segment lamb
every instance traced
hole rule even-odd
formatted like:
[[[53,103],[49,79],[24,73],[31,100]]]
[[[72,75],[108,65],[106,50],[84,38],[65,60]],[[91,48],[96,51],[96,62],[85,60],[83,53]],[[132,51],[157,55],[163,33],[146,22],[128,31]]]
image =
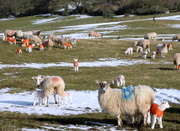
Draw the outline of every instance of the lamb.
[[[34,48],[35,44],[31,44],[33,45],[26,45],[26,51],[28,52],[32,52],[32,48]]]
[[[42,44],[39,45],[39,49],[40,51],[44,50],[44,45]]]
[[[143,51],[147,49],[147,51],[151,52],[150,51],[150,41],[145,39],[137,41],[136,40],[133,44],[133,45],[138,47],[139,46],[143,48]]]
[[[102,35],[98,32],[93,31],[89,32],[89,35],[88,36],[92,38],[92,37],[99,38],[99,37],[102,38]]]
[[[24,47],[29,44],[30,40],[31,39],[22,39],[22,47]]]
[[[160,128],[163,128],[162,121],[163,114],[165,110],[166,109],[171,107],[167,101],[162,101],[160,105],[158,105],[154,103],[152,105],[150,111],[152,116],[151,117],[151,129],[154,129],[156,122],[156,118],[158,121],[158,125],[159,123]]]
[[[16,39],[13,37],[7,37],[7,39],[10,45],[14,44],[12,43],[16,44]]]
[[[149,39],[150,40],[154,39],[155,42],[156,40],[157,33],[155,32],[150,32],[152,33],[148,33],[144,35],[144,39]]]
[[[154,59],[155,59],[156,53],[156,51],[153,51],[151,54],[151,58]]]
[[[78,59],[74,59],[74,64],[73,62],[74,66],[74,71],[79,71],[79,66]]]
[[[168,52],[167,44],[163,43],[164,44],[158,44],[156,48],[156,54],[160,54],[162,58],[163,56],[163,59]]]
[[[42,89],[36,89],[34,92],[34,99],[33,106],[37,105],[36,104],[37,99],[38,101],[40,106],[42,106],[43,102],[43,101],[45,98],[44,93]]]
[[[76,39],[74,38],[69,39],[71,40],[71,44],[76,45]]]
[[[66,104],[67,106],[67,99],[69,98],[72,105],[73,101],[72,100],[71,93],[68,91],[64,91],[63,96],[62,94],[63,104]]]
[[[130,47],[126,49],[125,54],[129,54],[129,55],[133,54],[133,49],[134,48]]]
[[[176,40],[180,41],[180,34],[177,34],[173,36],[172,41]]]
[[[22,54],[22,49],[20,47],[17,51],[16,49],[16,54]]]
[[[68,49],[72,48],[71,44],[67,43],[62,44],[64,45],[64,49]]]
[[[174,71],[176,68],[176,70],[180,69],[180,53],[175,53],[174,56]]]
[[[46,98],[47,99],[46,104],[46,106],[49,106],[49,96],[52,94],[54,94],[55,103],[59,105],[57,106],[60,106],[60,98],[59,96],[63,96],[64,91],[65,87],[65,83],[63,79],[59,76],[41,76],[39,75],[35,77],[32,77],[33,80],[35,80],[37,86],[41,88],[43,91],[44,98]],[[56,95],[58,95],[58,99],[57,101],[56,99]]]
[[[115,77],[117,78],[113,79],[115,80],[111,82],[112,84],[116,83],[118,87],[121,86],[125,86],[125,79],[124,75],[119,75]]]
[[[172,45],[173,44],[167,44],[168,51],[172,51],[173,50]]]
[[[146,50],[142,52],[142,59],[146,59],[147,58],[147,54],[148,54],[147,50]]]
[[[51,39],[45,39],[43,43],[42,44],[42,45],[50,50],[52,50],[52,48],[55,44],[54,43]]]
[[[98,93],[98,100],[103,112],[108,113],[117,117],[118,121],[118,126],[121,127],[122,127],[121,115],[130,116],[142,116],[144,124],[146,123],[146,115],[147,115],[152,103],[155,98],[155,94],[153,90],[153,89],[148,86],[142,85],[136,86],[131,90],[127,90],[131,92],[129,92],[123,91],[119,89],[113,89],[110,87],[110,83],[109,83],[105,81],[101,82],[97,80],[96,82],[99,86]],[[129,97],[124,97],[127,96]]]

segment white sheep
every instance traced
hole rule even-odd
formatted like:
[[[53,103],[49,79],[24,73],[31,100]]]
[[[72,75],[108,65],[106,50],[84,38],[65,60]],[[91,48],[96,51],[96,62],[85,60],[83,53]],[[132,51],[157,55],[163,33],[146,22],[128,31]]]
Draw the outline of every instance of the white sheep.
[[[117,84],[118,88],[120,86],[125,86],[125,79],[124,75],[120,75],[116,76],[117,77],[113,80],[115,81],[112,81],[112,84],[115,84],[113,83]]]
[[[162,101],[160,105],[153,103],[150,110],[152,116],[151,117],[151,129],[154,129],[156,122],[156,118],[158,121],[158,125],[159,123],[160,128],[163,128],[162,121],[163,114],[165,110],[166,109],[171,107],[167,101]]]
[[[45,49],[45,47],[50,50],[52,50],[52,47],[56,44],[50,39],[45,39],[43,43],[42,44],[44,47]]]
[[[65,84],[63,79],[59,76],[42,76],[38,75],[37,77],[32,77],[32,79],[34,79],[36,83],[36,85],[42,89],[44,93],[44,97],[47,99],[46,106],[49,106],[49,96],[52,94],[54,94],[55,103],[59,105],[57,106],[60,106],[60,98],[59,96],[62,96],[65,88]],[[56,95],[58,95],[58,101],[56,99]]]
[[[154,39],[154,41],[156,41],[157,33],[155,32],[151,32],[149,33],[148,33],[144,35],[144,39],[149,39],[150,40]]]
[[[143,48],[140,46],[137,46],[136,52],[139,52],[139,49],[141,53],[143,51]]]
[[[168,51],[172,51],[173,49],[172,44],[167,44]]]
[[[155,98],[155,94],[153,90],[153,89],[148,86],[145,86],[141,85],[133,87],[133,89],[129,88],[127,88],[130,90],[126,90],[126,88],[123,90],[117,89],[112,89],[110,86],[111,83],[105,82],[107,81],[99,82],[101,81],[97,81],[95,82],[99,85],[98,94],[98,100],[103,112],[108,113],[117,117],[118,121],[118,126],[121,127],[122,127],[121,115],[130,116],[139,116],[140,119],[141,115],[144,123],[145,125],[146,120],[144,121],[145,116],[147,115],[152,103]]]
[[[74,66],[74,71],[79,71],[79,66],[78,59],[74,59],[74,64],[73,62]]]
[[[167,44],[163,43],[164,44],[158,44],[156,47],[156,54],[160,54],[162,58],[163,56],[163,59],[168,52]]]
[[[155,59],[156,55],[156,51],[153,51],[151,54],[151,58],[154,59]]]
[[[176,40],[180,41],[180,34],[177,34],[173,36],[172,41]]]
[[[62,96],[63,102],[62,103],[67,105],[68,97],[70,100],[71,105],[73,103],[71,93],[72,92],[66,91],[65,90]]]
[[[137,41],[136,40],[133,44],[133,46],[139,47],[137,46],[139,46],[143,48],[143,51],[148,50],[146,51],[150,52],[150,41],[145,39]]]
[[[38,101],[40,106],[42,106],[43,102],[43,101],[45,98],[45,97],[44,93],[42,89],[36,89],[34,92],[34,99],[33,106],[35,106],[38,99]]]
[[[2,40],[7,40],[7,37],[11,37],[15,36],[15,34],[16,30],[5,30]]]
[[[134,48],[130,47],[126,49],[125,54],[129,54],[129,55],[133,54],[133,49]]]
[[[102,35],[98,32],[93,31],[89,32],[88,36],[92,38],[92,37],[99,38],[99,37],[102,38]]]
[[[176,68],[176,70],[180,69],[180,53],[175,53],[174,56],[174,71]]]
[[[74,38],[69,39],[71,40],[71,44],[76,45],[76,39]]]
[[[146,59],[147,58],[147,54],[148,54],[147,50],[146,50],[142,52],[142,59]]]

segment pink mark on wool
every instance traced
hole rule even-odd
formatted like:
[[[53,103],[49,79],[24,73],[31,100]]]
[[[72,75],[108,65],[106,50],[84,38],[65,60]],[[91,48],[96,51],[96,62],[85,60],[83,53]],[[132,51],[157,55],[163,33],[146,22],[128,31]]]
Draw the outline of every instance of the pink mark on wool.
[[[119,76],[115,77],[119,80],[122,78]]]
[[[59,78],[55,77],[53,77],[52,80],[54,82],[59,82],[60,81]]]

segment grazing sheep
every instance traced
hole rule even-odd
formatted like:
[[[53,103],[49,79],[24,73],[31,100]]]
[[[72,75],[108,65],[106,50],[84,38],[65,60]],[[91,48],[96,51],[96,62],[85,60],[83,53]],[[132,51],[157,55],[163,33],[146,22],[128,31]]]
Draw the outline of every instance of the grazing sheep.
[[[22,49],[20,47],[17,51],[16,49],[16,54],[22,54]]]
[[[180,34],[175,34],[177,35],[173,36],[172,41],[176,40],[180,41]]]
[[[71,44],[67,43],[62,44],[64,45],[64,49],[68,49],[72,48]]]
[[[130,47],[126,49],[125,54],[129,54],[129,55],[133,54],[133,49],[134,48]]]
[[[42,40],[40,39],[41,38],[35,35],[29,35],[25,37],[27,38],[25,39],[30,39],[32,41],[36,44],[38,44],[36,45],[42,44]]]
[[[133,89],[125,91],[123,90],[113,89],[110,87],[110,83],[106,82],[107,81],[99,82],[101,81],[97,81],[95,82],[99,85],[98,94],[98,100],[103,112],[108,113],[117,117],[118,121],[118,126],[121,127],[122,127],[121,115],[130,116],[139,116],[139,119],[141,115],[144,123],[145,125],[146,119],[144,122],[145,117],[150,109],[152,103],[155,98],[155,94],[153,90],[153,89],[148,86],[145,86],[141,85],[133,87]],[[128,94],[131,94],[129,97],[123,97],[127,95],[128,96]],[[131,91],[131,93],[127,92],[130,91]]]
[[[45,100],[44,91],[41,89],[36,89],[34,92],[34,99],[33,106],[37,105],[36,104],[37,99],[38,101],[40,106],[42,106],[43,102],[44,98]]]
[[[150,41],[145,39],[137,41],[136,40],[133,44],[133,45],[138,47],[139,46],[143,48],[143,52],[144,51],[146,50],[150,52]]]
[[[42,45],[50,50],[52,50],[52,48],[55,44],[54,43],[51,39],[45,39],[43,43],[42,44]]]
[[[158,44],[156,48],[156,54],[160,54],[162,58],[163,56],[163,59],[168,52],[167,44],[163,43],[164,44]]]
[[[22,30],[16,30],[15,34],[14,35],[16,39],[23,39],[24,38],[24,34],[23,34]]]
[[[34,48],[35,44],[31,44],[33,45],[26,45],[26,51],[28,52],[32,52],[32,48]]]
[[[176,68],[176,70],[180,69],[180,53],[175,53],[174,56],[174,71]]]
[[[65,84],[63,79],[59,76],[40,76],[40,75],[36,77],[32,77],[32,79],[34,79],[36,83],[36,85],[42,89],[43,91],[44,98],[46,98],[47,99],[46,104],[46,106],[49,106],[49,96],[52,94],[54,94],[55,103],[59,105],[57,106],[60,106],[60,98],[59,96],[62,96],[65,88]],[[56,99],[56,95],[58,95],[58,101]]]
[[[73,103],[71,95],[72,94],[68,91],[64,91],[63,96],[62,94],[63,104],[66,104],[67,106],[67,101],[69,97],[71,104]]]
[[[150,40],[154,39],[155,42],[156,40],[157,33],[155,32],[150,32],[152,33],[148,33],[144,35],[144,39],[149,39]]]
[[[5,30],[2,40],[7,40],[7,37],[13,37],[14,36],[16,31],[14,30]]]
[[[22,47],[24,47],[29,44],[30,40],[31,39],[22,39]]]
[[[168,51],[169,51],[173,50],[172,45],[173,44],[167,44]]]
[[[70,38],[68,37],[62,37],[64,36],[59,37],[55,35],[51,35],[53,34],[49,35],[49,37],[47,37],[53,41],[53,42],[58,44],[62,46],[63,46],[63,44],[68,42]]]
[[[79,71],[79,66],[78,59],[74,59],[74,64],[73,62],[74,66],[74,71]]]
[[[7,39],[10,45],[14,44],[12,43],[16,44],[16,39],[13,37],[7,37]]]
[[[125,86],[125,77],[123,75],[119,75],[115,77],[117,78],[113,79],[115,80],[113,81],[112,82],[113,85],[114,83],[117,84],[118,88],[120,86]]]
[[[165,110],[166,109],[171,107],[167,101],[162,101],[160,105],[158,105],[154,103],[152,105],[150,111],[152,116],[151,117],[151,129],[154,129],[156,122],[156,118],[158,121],[158,125],[159,123],[160,128],[163,128],[162,121],[163,114]]]
[[[156,53],[156,51],[153,51],[151,54],[151,58],[154,59],[155,59]]]
[[[147,54],[148,54],[147,50],[146,50],[142,52],[142,59],[146,59],[147,58]]]
[[[92,38],[92,37],[99,38],[99,37],[102,38],[102,35],[98,32],[93,31],[89,32],[89,35],[88,36]]]

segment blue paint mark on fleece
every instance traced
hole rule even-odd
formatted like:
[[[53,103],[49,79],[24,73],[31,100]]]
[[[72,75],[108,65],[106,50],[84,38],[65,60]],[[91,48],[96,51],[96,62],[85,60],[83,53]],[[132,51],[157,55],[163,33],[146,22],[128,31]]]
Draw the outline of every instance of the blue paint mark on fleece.
[[[130,97],[131,97],[133,92],[132,91],[132,85],[131,85],[127,87],[124,87],[122,91],[123,91],[123,98],[126,100],[130,99]]]

